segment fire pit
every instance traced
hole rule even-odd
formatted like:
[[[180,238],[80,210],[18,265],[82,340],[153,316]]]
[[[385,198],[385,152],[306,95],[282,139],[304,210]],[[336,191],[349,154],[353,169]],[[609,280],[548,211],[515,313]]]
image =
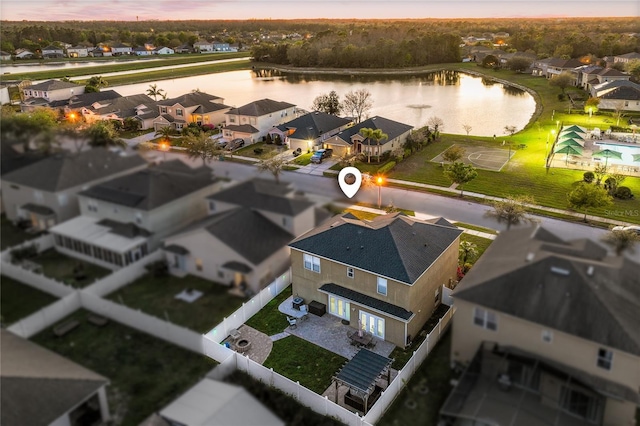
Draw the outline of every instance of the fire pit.
[[[249,348],[251,344],[250,340],[245,339],[241,339],[235,343],[235,348],[237,352],[242,353],[246,352]]]

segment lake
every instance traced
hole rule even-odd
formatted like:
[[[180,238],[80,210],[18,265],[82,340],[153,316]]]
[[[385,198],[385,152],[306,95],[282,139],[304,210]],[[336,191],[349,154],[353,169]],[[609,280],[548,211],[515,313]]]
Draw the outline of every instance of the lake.
[[[238,107],[255,100],[266,98],[293,103],[302,109],[310,110],[315,96],[335,90],[342,99],[347,91],[365,88],[372,93],[373,105],[369,115],[378,115],[418,127],[423,127],[431,116],[440,117],[444,122],[444,131],[448,133],[465,134],[463,125],[468,124],[472,127],[470,134],[482,136],[505,135],[504,127],[514,125],[519,131],[527,124],[535,110],[535,101],[531,95],[519,89],[487,79],[453,71],[443,71],[411,76],[358,76],[283,74],[272,71],[260,71],[245,70],[110,87],[124,96],[143,93],[153,84],[166,91],[169,97],[175,97],[195,89],[224,98],[227,105]]]

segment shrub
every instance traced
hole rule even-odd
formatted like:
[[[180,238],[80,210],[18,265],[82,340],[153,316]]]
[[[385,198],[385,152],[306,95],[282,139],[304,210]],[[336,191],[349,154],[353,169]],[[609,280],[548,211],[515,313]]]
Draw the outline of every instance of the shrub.
[[[394,167],[395,167],[396,163],[395,161],[390,161],[378,169],[378,173],[383,174],[390,172]]]
[[[265,138],[265,143],[268,144],[272,144],[273,142],[273,141],[270,134],[267,134]]]
[[[253,151],[254,153],[260,155],[258,154],[262,154],[264,150],[262,149],[264,148],[255,148]]]
[[[618,187],[614,193],[614,197],[620,199],[625,200],[630,199],[634,197],[630,189],[631,188],[629,188],[625,186],[620,186],[622,187]]]
[[[610,177],[604,181],[604,189],[608,190],[609,191],[615,190],[617,186],[617,184],[616,180]]]
[[[612,132],[624,132],[631,133],[632,131],[633,130],[629,127],[615,126],[613,125],[609,127]]]
[[[583,178],[584,182],[588,183],[592,183],[594,181],[595,177],[594,173],[590,171],[588,171],[583,174]]]
[[[36,244],[31,244],[24,247],[14,249],[10,251],[11,261],[14,262],[18,262],[26,259],[35,258],[38,254],[38,249]]]
[[[558,99],[558,100],[563,101],[565,100],[566,95],[562,93],[561,93],[557,95]]]

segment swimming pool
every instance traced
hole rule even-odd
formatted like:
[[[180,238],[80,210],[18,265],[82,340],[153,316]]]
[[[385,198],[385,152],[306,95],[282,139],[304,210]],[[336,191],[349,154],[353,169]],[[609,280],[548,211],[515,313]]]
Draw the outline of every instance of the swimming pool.
[[[620,160],[613,158],[608,158],[608,164],[619,164],[635,166],[640,166],[640,162],[634,162],[633,159],[634,154],[636,155],[640,154],[640,144],[635,145],[625,145],[607,141],[603,143],[601,142],[595,142],[596,148],[594,154],[598,150],[602,150],[607,149],[618,152],[622,154],[622,159]],[[604,156],[601,160],[605,160]]]

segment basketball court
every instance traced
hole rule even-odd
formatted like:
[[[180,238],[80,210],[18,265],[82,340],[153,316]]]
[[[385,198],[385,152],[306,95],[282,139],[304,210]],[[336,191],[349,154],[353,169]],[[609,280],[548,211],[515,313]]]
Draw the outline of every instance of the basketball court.
[[[477,168],[494,171],[500,171],[506,164],[513,155],[515,155],[515,150],[502,149],[479,146],[458,145],[466,151],[460,161],[464,162],[466,164],[470,164]],[[440,163],[444,162],[442,155],[444,151],[430,161]]]

